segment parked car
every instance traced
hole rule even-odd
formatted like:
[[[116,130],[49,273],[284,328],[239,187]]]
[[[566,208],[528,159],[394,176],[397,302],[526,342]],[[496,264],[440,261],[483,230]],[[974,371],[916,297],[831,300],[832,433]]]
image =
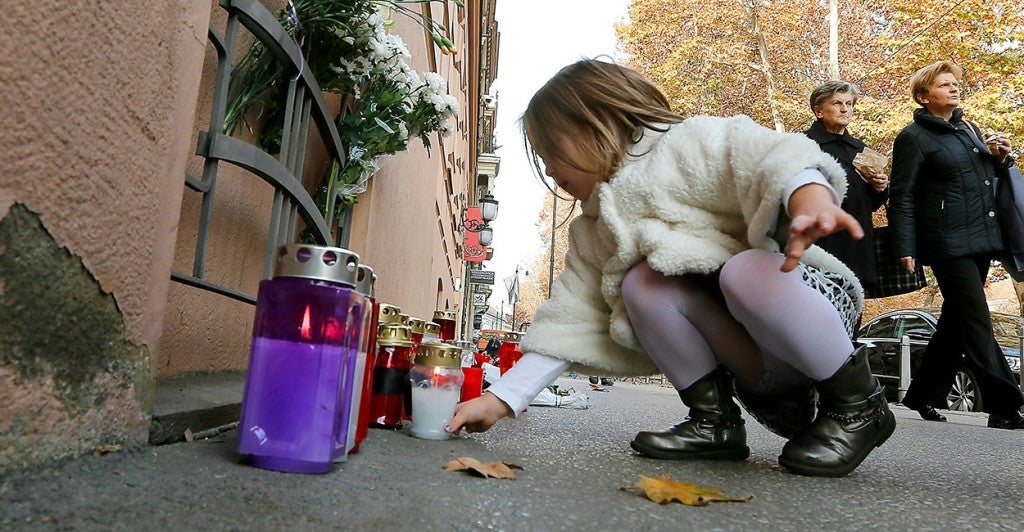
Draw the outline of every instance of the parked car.
[[[900,343],[903,336],[909,337],[911,378],[915,375],[920,365],[928,342],[935,330],[940,311],[935,308],[898,310],[882,314],[868,321],[857,333],[856,341],[867,347],[870,368],[884,387],[890,401],[896,401],[899,382],[900,354]],[[1020,333],[1024,318],[1008,314],[992,312],[992,318],[995,337],[1015,378],[1020,382],[1021,362],[1021,344]],[[949,410],[972,411],[981,411],[983,405],[981,391],[973,370],[962,363],[958,368],[950,391],[947,397],[947,406]]]

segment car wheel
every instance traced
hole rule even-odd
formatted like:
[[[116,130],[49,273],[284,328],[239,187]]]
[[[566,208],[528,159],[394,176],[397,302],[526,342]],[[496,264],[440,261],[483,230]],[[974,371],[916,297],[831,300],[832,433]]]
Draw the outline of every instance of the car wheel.
[[[982,407],[982,399],[979,385],[977,379],[971,370],[962,366],[957,371],[954,377],[953,384],[947,397],[947,403],[949,410],[971,412],[981,411]]]

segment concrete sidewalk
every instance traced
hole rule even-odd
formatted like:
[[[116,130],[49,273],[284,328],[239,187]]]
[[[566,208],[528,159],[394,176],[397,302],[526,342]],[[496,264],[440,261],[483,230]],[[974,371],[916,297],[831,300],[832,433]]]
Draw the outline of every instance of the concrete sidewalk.
[[[489,432],[442,442],[418,440],[402,432],[372,430],[360,453],[327,475],[296,475],[264,471],[241,463],[234,451],[234,430],[206,440],[82,457],[45,470],[14,474],[0,479],[0,530],[92,529],[97,530],[323,530],[632,530],[725,529],[729,530],[948,529],[1021,530],[1024,525],[1024,432],[984,428],[984,416],[951,414],[949,423],[925,422],[903,407],[894,407],[899,422],[895,434],[849,477],[838,479],[800,477],[783,471],[775,461],[784,441],[747,419],[752,458],[744,462],[665,462],[638,457],[627,445],[637,431],[672,425],[684,414],[674,390],[657,386],[617,383],[605,392],[591,392],[585,380],[559,380],[559,386],[584,391],[591,397],[589,410],[532,407],[519,419],[504,421]],[[628,488],[642,475],[661,476],[721,489],[731,496],[754,495],[751,503],[719,503],[704,507],[652,503]],[[445,461],[467,455],[486,462],[499,460],[523,466],[516,480],[484,479],[441,469]]]

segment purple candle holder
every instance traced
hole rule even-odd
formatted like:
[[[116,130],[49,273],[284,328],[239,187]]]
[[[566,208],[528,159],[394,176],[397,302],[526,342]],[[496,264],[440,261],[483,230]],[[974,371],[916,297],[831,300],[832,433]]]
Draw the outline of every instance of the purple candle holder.
[[[237,450],[258,468],[297,473],[325,473],[331,470],[332,462],[345,455],[349,421],[347,416],[351,412],[353,360],[357,353],[363,297],[353,290],[359,257],[345,249],[295,244],[281,247],[273,279],[261,281],[259,288],[251,354],[242,406]]]

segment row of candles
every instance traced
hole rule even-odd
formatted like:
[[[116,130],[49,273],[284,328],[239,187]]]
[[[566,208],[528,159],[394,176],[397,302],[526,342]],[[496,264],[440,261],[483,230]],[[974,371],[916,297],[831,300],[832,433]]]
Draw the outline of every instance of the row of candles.
[[[395,429],[403,427],[403,420],[411,420],[410,434],[424,439],[447,439],[445,428],[458,403],[481,395],[484,377],[471,342],[455,342],[456,316],[453,311],[437,310],[430,322],[401,313],[400,307],[376,302],[373,286],[376,277],[370,267],[359,264],[357,255],[341,248],[294,244],[279,249],[273,277],[260,283],[253,332],[253,340],[242,405],[237,450],[256,467],[284,472],[323,473],[359,450],[371,427]],[[520,355],[517,338],[507,338],[499,354],[503,373]]]

